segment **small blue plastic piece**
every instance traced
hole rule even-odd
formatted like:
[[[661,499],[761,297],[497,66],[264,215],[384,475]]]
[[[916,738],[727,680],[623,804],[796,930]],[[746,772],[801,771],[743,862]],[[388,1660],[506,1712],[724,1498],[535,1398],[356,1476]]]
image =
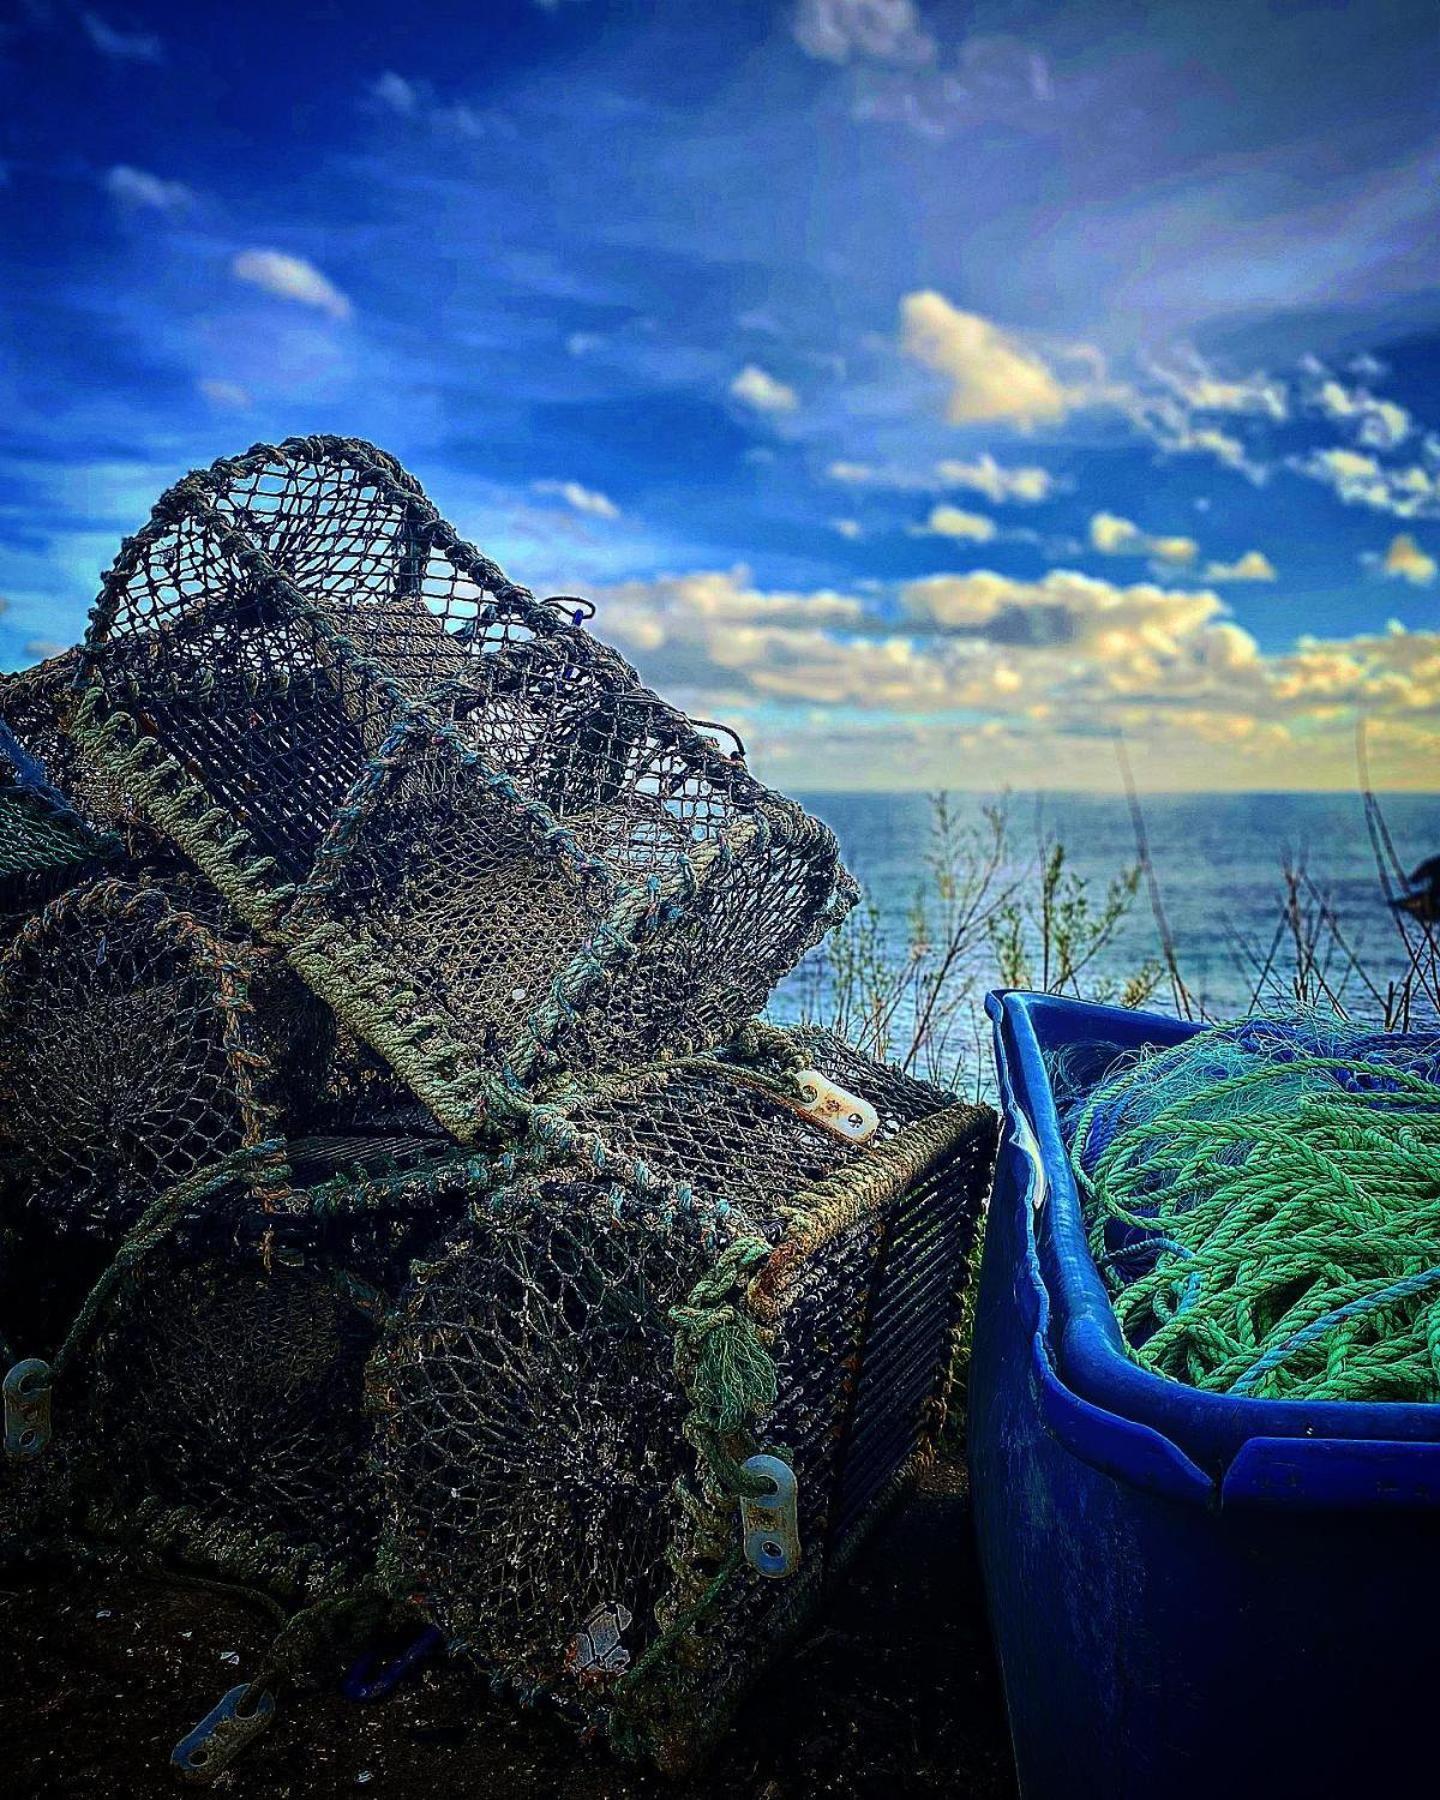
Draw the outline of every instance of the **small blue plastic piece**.
[[[407,1648],[376,1670],[377,1656],[369,1652],[353,1663],[342,1684],[342,1693],[347,1700],[357,1703],[371,1702],[388,1696],[415,1667],[444,1644],[444,1635],[436,1626],[426,1627]]]
[[[171,1766],[180,1779],[193,1784],[205,1784],[217,1778],[243,1749],[271,1724],[275,1710],[275,1697],[267,1688],[251,1695],[252,1684],[242,1683],[228,1691],[172,1752]],[[250,1704],[242,1711],[248,1696]]]
[[[49,1364],[42,1360],[31,1358],[16,1363],[3,1378],[4,1447],[7,1455],[19,1459],[30,1459],[42,1455],[51,1440],[51,1400],[52,1374]]]
[[[774,1483],[772,1493],[758,1496],[742,1496],[740,1504],[744,1551],[748,1563],[768,1579],[784,1579],[795,1573],[800,1561],[797,1496],[798,1486],[794,1471],[781,1458],[757,1453],[741,1465],[746,1473],[762,1477]]]

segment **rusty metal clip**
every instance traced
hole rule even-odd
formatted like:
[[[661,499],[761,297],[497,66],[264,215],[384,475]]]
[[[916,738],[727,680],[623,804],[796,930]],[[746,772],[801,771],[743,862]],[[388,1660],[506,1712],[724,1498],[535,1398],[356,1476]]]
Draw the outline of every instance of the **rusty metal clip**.
[[[797,1072],[794,1078],[799,1090],[799,1097],[794,1104],[803,1115],[844,1141],[855,1144],[864,1143],[874,1135],[879,1125],[878,1112],[868,1101],[845,1090],[816,1070],[806,1069]]]
[[[49,1364],[40,1359],[27,1359],[16,1363],[7,1373],[3,1382],[4,1445],[6,1454],[16,1458],[32,1458],[41,1455],[50,1443],[52,1374]]]
[[[271,1723],[275,1710],[275,1696],[266,1688],[251,1695],[252,1683],[242,1683],[228,1691],[208,1714],[176,1746],[171,1755],[171,1766],[180,1779],[193,1784],[205,1784],[217,1778],[240,1752]],[[242,1710],[248,1697],[250,1704]]]
[[[762,1575],[771,1579],[784,1579],[795,1573],[801,1558],[798,1519],[798,1485],[795,1473],[781,1458],[762,1454],[751,1456],[742,1466],[746,1473],[763,1477],[773,1484],[771,1494],[740,1497],[741,1524],[746,1561]]]

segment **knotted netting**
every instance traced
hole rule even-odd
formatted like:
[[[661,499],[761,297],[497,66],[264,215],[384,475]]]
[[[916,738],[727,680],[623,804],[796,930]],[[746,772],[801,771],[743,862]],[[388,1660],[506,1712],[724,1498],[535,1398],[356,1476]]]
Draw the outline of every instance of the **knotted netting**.
[[[300,439],[223,463],[172,488],[111,570],[96,607],[86,650],[98,683],[76,728],[90,754],[198,864],[253,928],[285,946],[296,968],[459,1136],[472,1135],[500,1076],[523,1082],[552,1066],[607,1067],[713,1042],[735,1027],[855,898],[829,829],[765,787],[674,709],[640,686],[628,664],[463,543],[390,459],[354,440]]]
[[[993,1117],[873,1065],[854,1089],[882,1114],[876,1138],[861,1146],[831,1134],[806,1112],[793,1064],[799,1055],[824,1070],[827,1040],[817,1037],[759,1061],[694,1058],[565,1092],[532,1120],[530,1136],[496,1160],[479,1157],[469,1223],[441,1255],[419,1262],[371,1367],[385,1514],[384,1561],[393,1578],[415,1581],[438,1621],[507,1687],[540,1694],[676,1768],[690,1759],[830,1568],[847,1554],[880,1500],[939,1429],[966,1248],[988,1183]],[[783,1458],[798,1480],[795,1520],[806,1563],[796,1584],[768,1580],[741,1557],[736,1502],[757,1480],[742,1465],[762,1450]]]
[[[275,1589],[291,1600],[344,1595],[365,1582],[373,1562],[379,1513],[365,1397],[366,1363],[414,1255],[454,1218],[465,1185],[417,1177],[436,1154],[433,1140],[377,1136],[296,1140],[279,1146],[289,1184],[283,1193],[257,1189],[250,1166],[259,1154],[240,1152],[166,1190],[135,1224],[79,1313],[56,1364],[68,1381],[56,1390],[70,1436],[84,1443],[88,1463],[79,1480],[92,1517],[108,1533],[169,1551],[190,1566]]]
[[[31,786],[37,778],[61,804],[61,809],[72,814],[103,841],[131,817],[123,791],[113,774],[93,765],[82,753],[69,727],[90,677],[82,648],[78,647],[14,674],[0,674],[0,772],[16,751]]]
[[[0,956],[0,1149],[11,1162],[31,1210],[60,1224],[114,1238],[139,1215],[147,1200],[199,1168],[275,1136],[283,1123],[286,1089],[313,1055],[314,1008],[272,955],[222,935],[160,889],[107,876],[63,893],[29,918]]]
[[[115,848],[109,840],[92,830],[48,779],[44,766],[28,751],[0,717],[0,944],[39,906],[106,860]]]

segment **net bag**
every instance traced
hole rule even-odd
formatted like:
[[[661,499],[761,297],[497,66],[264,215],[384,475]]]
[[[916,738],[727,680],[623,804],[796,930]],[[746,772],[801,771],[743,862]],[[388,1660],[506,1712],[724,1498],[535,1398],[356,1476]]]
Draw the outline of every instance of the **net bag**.
[[[283,1123],[286,1091],[302,1090],[326,1024],[303,989],[266,951],[219,936],[213,926],[158,888],[106,877],[63,893],[30,918],[0,956],[0,1154],[9,1160],[28,1210],[64,1227],[115,1240],[157,1193],[236,1150],[255,1148],[275,1138]],[[257,1170],[257,1182],[282,1182]]]
[[[172,488],[111,570],[95,610],[87,648],[97,683],[75,727],[90,754],[209,877],[253,929],[285,947],[293,965],[457,1136],[469,1137],[498,1095],[555,1067],[604,1068],[718,1041],[758,1005],[773,983],[854,901],[829,830],[768,789],[639,682],[625,662],[460,541],[388,457],[348,440],[304,439],[221,464]]]
[[[468,1224],[439,1256],[420,1262],[371,1365],[388,1581],[413,1583],[443,1628],[502,1683],[528,1698],[546,1694],[568,1714],[674,1770],[690,1761],[915,1460],[925,1455],[941,1423],[966,1250],[988,1185],[995,1119],[814,1038],[801,1046],[813,1074],[704,1057],[599,1083],[536,1120],[529,1138],[478,1174]],[[816,1124],[800,1091],[827,1062],[879,1116],[874,1137],[861,1147]],[[793,1483],[793,1504],[741,1513]]]

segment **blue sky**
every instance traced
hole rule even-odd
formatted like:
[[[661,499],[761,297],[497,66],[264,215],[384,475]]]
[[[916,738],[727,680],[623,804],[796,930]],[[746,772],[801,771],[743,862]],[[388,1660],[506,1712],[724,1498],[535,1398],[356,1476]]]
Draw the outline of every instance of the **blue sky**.
[[[1117,731],[1147,787],[1350,786],[1357,715],[1385,784],[1440,786],[1440,18],[1432,4],[944,4],[921,0],[497,4],[195,7],[29,0],[0,25],[0,666],[15,667],[79,637],[103,565],[179,472],[257,440],[323,429],[372,437],[401,457],[460,526],[529,586],[596,594],[600,628],[682,704],[741,725],[762,773],[791,786],[1114,786]]]

